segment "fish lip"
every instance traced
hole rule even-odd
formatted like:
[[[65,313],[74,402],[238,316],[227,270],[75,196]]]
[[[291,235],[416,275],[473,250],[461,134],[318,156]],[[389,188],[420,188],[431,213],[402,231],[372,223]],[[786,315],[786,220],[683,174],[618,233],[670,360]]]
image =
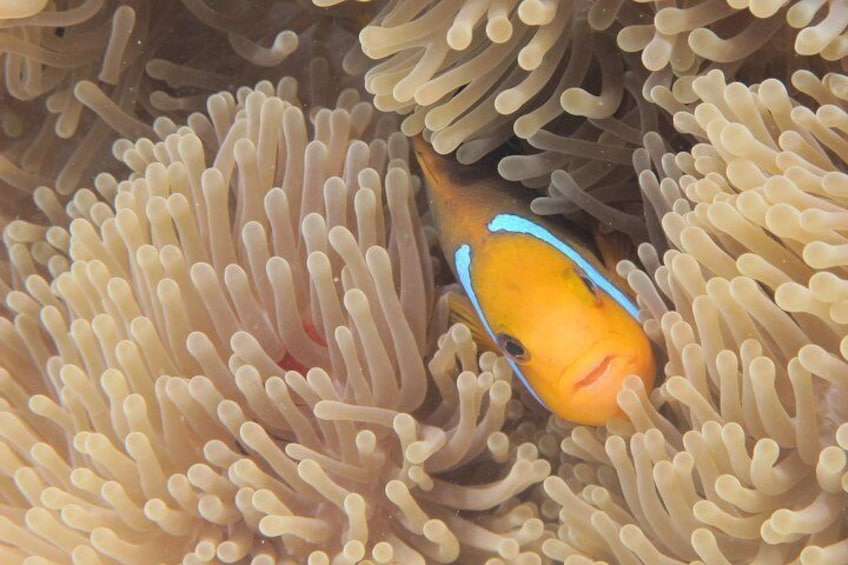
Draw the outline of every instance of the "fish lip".
[[[575,383],[575,387],[579,389],[587,388],[594,384],[607,374],[615,357],[610,355],[607,355],[592,368],[585,376]]]

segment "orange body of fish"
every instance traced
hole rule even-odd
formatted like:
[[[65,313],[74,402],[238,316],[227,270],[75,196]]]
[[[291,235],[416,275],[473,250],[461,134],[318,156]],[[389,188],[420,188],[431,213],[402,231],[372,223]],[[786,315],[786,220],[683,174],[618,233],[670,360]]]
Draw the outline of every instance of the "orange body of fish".
[[[653,385],[656,367],[651,345],[638,320],[638,308],[630,296],[613,282],[611,275],[574,233],[558,224],[531,214],[524,188],[492,174],[482,174],[479,167],[462,167],[449,158],[438,155],[419,137],[413,142],[424,177],[430,209],[444,254],[475,312],[478,333],[489,336],[533,395],[547,408],[566,420],[598,426],[621,414],[616,398],[626,376],[636,374],[649,390]]]

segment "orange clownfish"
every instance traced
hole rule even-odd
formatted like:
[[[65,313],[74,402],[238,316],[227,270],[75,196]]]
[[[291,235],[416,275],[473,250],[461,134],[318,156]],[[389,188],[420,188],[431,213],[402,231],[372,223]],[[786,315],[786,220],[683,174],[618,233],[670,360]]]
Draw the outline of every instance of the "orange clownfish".
[[[611,275],[577,237],[562,226],[531,214],[528,201],[520,196],[524,188],[492,175],[481,175],[479,168],[463,167],[437,154],[419,136],[413,143],[424,178],[430,208],[443,252],[471,304],[463,315],[457,302],[452,303],[452,311],[470,325],[478,340],[491,341],[508,360],[515,373],[539,402],[562,418],[581,424],[600,425],[621,414],[616,398],[626,376],[634,374],[642,379],[648,391],[654,385],[655,362],[650,342],[637,319],[638,307],[627,293],[613,283]]]

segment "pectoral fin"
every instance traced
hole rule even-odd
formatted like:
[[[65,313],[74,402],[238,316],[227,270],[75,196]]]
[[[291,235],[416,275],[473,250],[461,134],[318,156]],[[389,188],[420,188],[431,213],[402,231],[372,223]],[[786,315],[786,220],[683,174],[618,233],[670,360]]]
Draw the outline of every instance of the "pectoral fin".
[[[475,341],[480,348],[496,352],[500,350],[484,327],[471,302],[466,296],[451,291],[447,296],[450,313],[450,323],[462,323],[469,328]]]

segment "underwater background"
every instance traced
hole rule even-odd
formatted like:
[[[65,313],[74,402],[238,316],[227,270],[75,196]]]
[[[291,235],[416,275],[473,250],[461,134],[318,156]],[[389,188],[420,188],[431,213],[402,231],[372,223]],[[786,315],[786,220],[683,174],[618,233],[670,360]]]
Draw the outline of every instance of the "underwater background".
[[[0,562],[27,564],[249,563],[253,564],[454,563],[517,564],[848,563],[848,75],[848,6],[837,0],[0,0],[0,228]],[[451,280],[438,251],[409,137],[420,134],[438,151],[526,186],[535,213],[625,234],[634,252],[616,267],[638,301],[640,320],[658,355],[657,387],[647,391],[638,377],[626,379],[617,400],[625,416],[598,427],[576,426],[550,415],[525,394],[505,359],[476,345],[467,326],[452,325],[442,287]]]

